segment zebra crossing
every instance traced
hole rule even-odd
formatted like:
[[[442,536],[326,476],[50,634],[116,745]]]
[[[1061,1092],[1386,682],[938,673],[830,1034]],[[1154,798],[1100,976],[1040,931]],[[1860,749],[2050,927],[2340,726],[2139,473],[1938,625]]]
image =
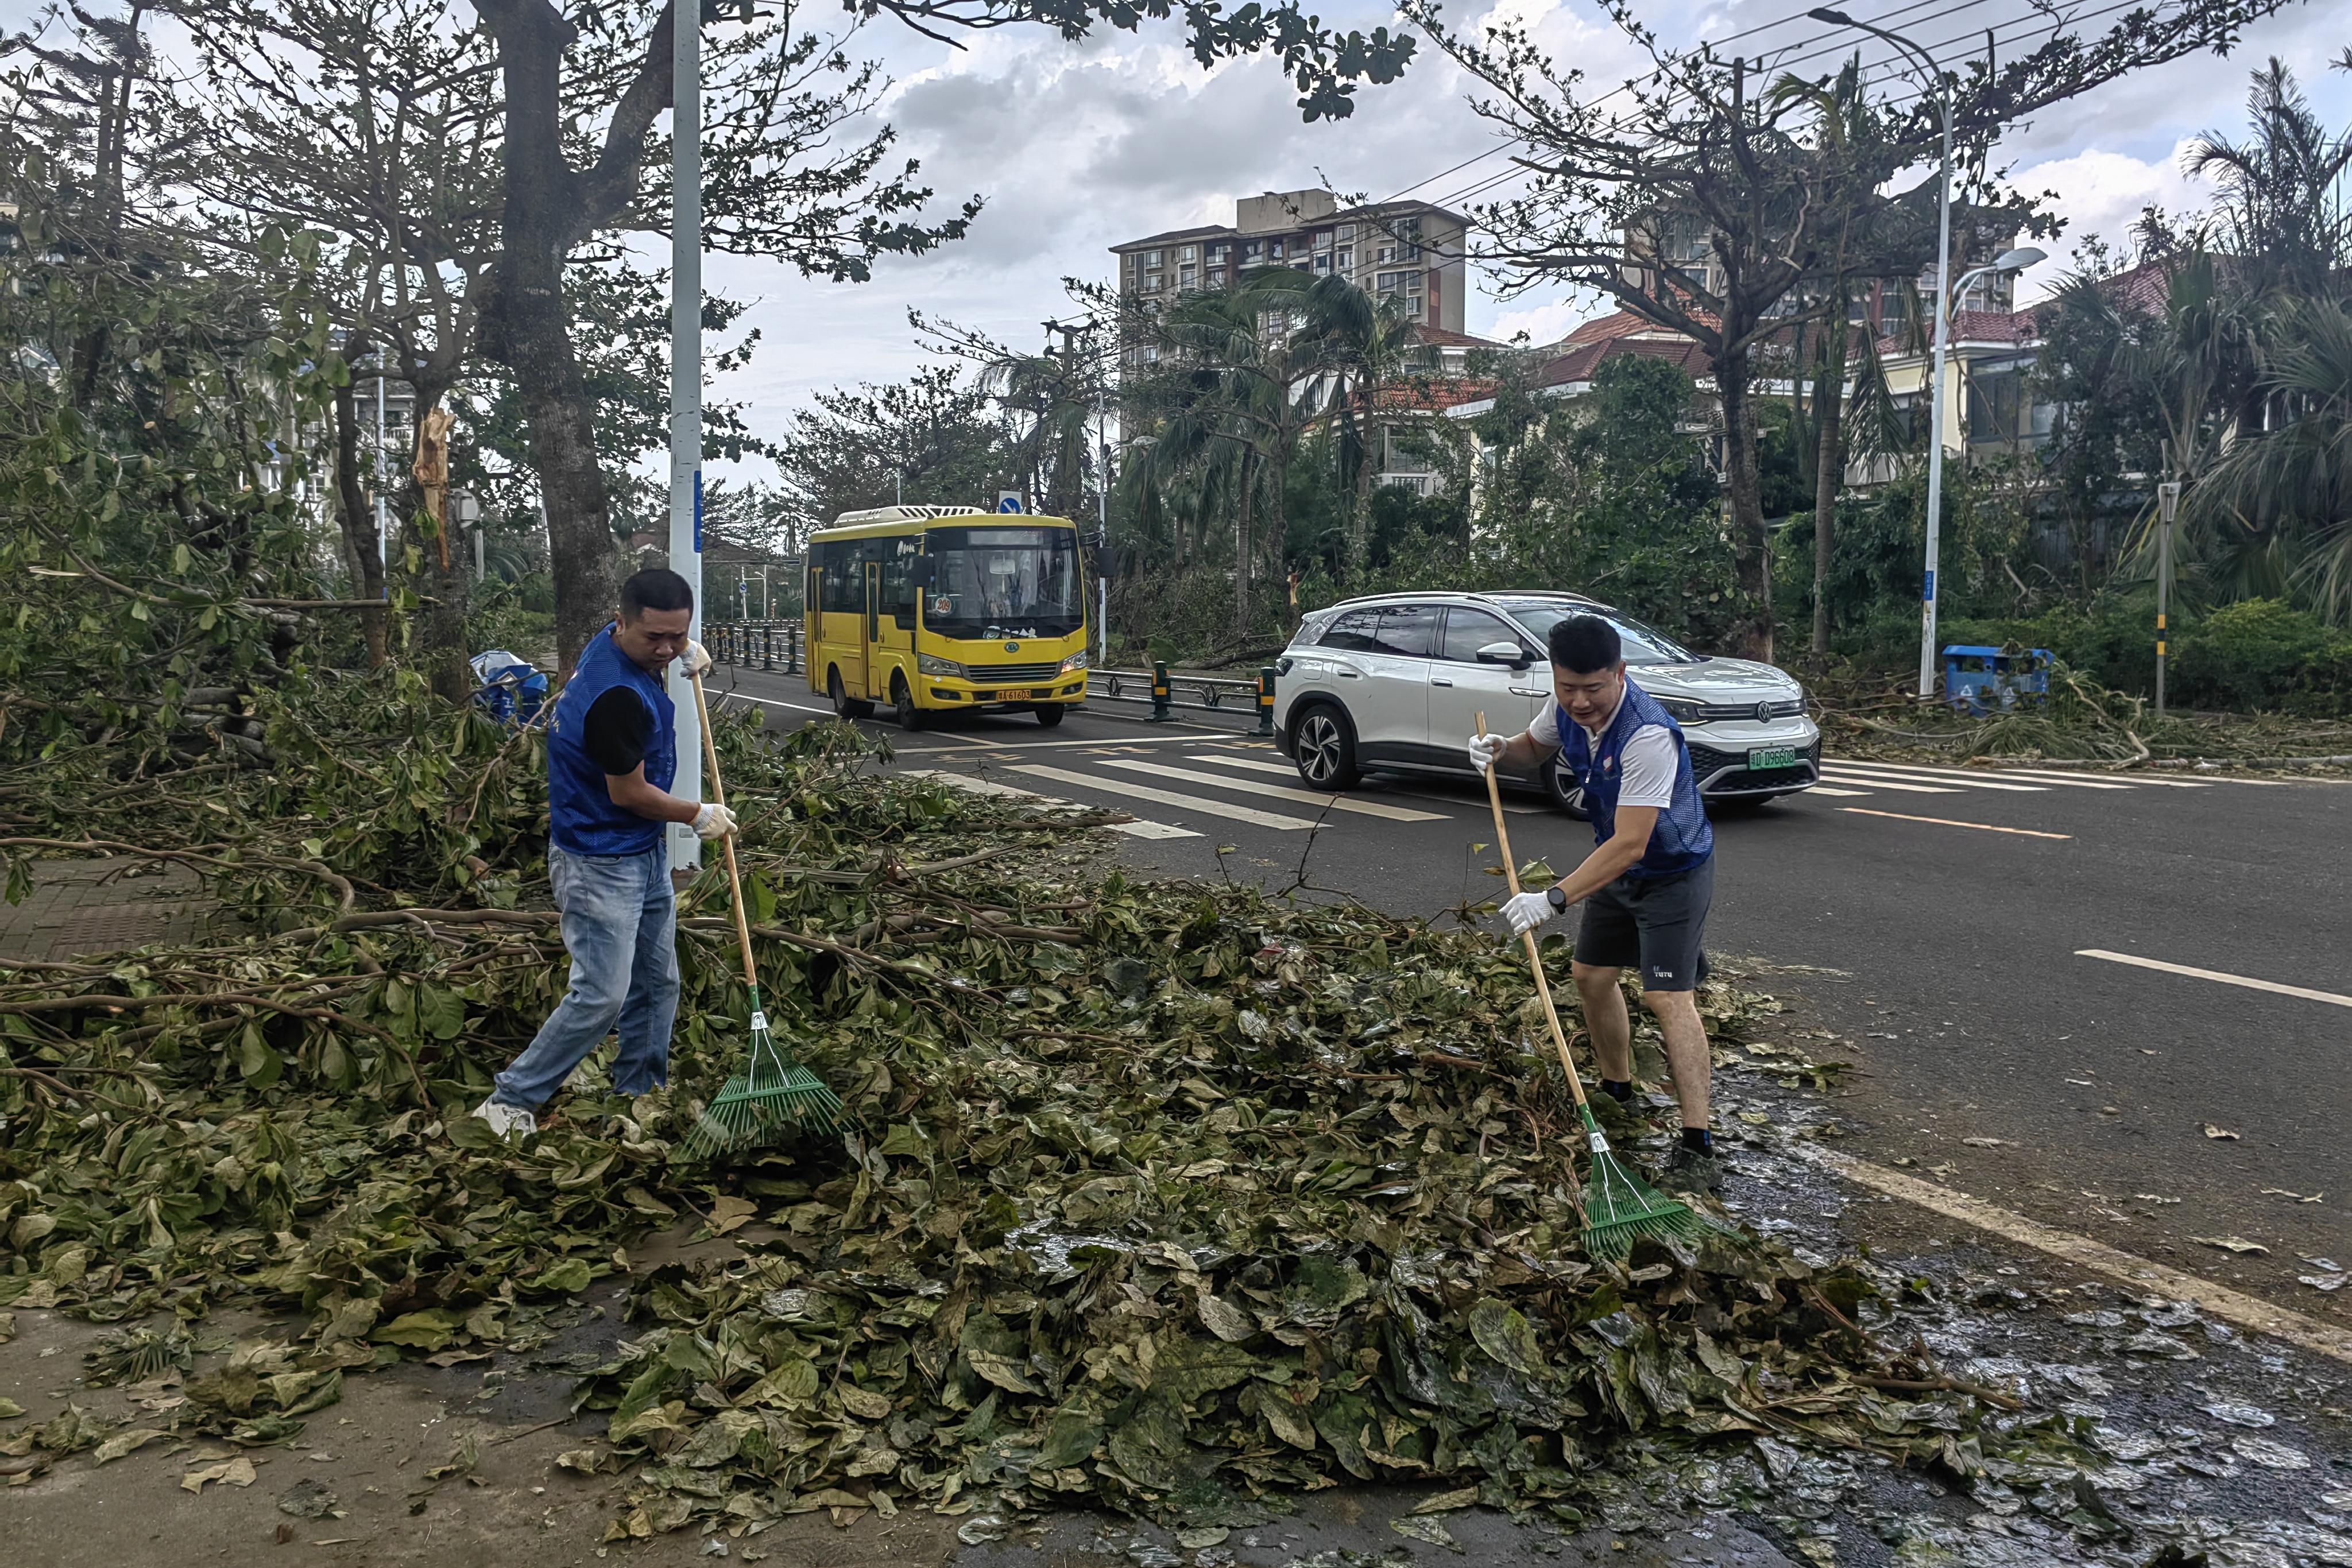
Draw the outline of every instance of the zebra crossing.
[[[975,792],[1082,810],[1111,806],[1137,815],[1114,830],[1138,839],[1160,841],[1204,837],[1214,824],[1233,824],[1286,834],[1381,824],[1403,826],[1458,821],[1474,830],[1486,822],[1485,803],[1467,792],[1460,799],[1403,788],[1335,794],[1301,787],[1294,768],[1263,746],[1204,744],[1180,751],[1114,742],[1068,744],[1049,761],[1030,759],[1036,748],[1007,749],[973,759],[991,770],[984,776],[942,769],[911,768],[905,772]],[[2125,778],[2063,768],[2021,768],[1992,769],[1825,758],[1822,781],[1808,793],[1837,800],[1925,800],[1918,798],[1985,796],[2063,798],[2064,791],[2128,791],[2140,789],[2207,789],[2221,781],[2137,775]],[[1550,814],[1541,804],[1510,803],[1504,809],[1516,814]]]
[[[2063,790],[2127,791],[2143,788],[2201,789],[2221,782],[2136,775],[2127,779],[2064,769],[2004,768],[1997,770],[1823,758],[1822,781],[1811,793],[1837,798],[1865,798],[1880,792],[1899,795],[1965,795],[1974,791],[2008,795],[2054,794]]]

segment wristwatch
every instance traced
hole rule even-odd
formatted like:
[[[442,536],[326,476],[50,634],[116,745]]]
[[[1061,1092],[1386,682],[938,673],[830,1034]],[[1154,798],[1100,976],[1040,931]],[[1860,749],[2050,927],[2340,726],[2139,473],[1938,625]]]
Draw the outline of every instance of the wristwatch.
[[[1563,887],[1556,883],[1546,890],[1546,897],[1556,911],[1564,911],[1568,904]]]

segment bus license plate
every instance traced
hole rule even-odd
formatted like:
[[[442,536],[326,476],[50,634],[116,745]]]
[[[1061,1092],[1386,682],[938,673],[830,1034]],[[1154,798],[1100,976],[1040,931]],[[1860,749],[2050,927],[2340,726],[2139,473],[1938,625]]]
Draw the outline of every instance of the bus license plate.
[[[1025,688],[1001,689],[996,695],[997,700],[1003,702],[1024,702],[1033,700],[1033,690]]]
[[[1794,768],[1798,760],[1795,749],[1788,747],[1752,748],[1748,755],[1748,768],[1751,770],[1769,770]]]

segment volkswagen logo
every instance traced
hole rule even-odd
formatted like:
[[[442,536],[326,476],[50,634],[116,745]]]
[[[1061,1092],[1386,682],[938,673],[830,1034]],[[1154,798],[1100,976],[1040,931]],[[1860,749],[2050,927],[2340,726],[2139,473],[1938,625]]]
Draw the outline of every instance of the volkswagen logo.
[[[1760,701],[1755,706],[1754,716],[1759,723],[1769,722],[1772,716],[1772,705],[1768,701]]]
[[[1009,653],[1017,653],[1020,645],[1015,642],[1008,642],[1003,644],[1003,651]]]

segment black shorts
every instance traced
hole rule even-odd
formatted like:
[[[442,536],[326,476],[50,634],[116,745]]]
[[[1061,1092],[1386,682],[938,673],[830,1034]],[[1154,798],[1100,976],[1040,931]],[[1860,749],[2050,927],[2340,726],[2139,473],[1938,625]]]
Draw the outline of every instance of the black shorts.
[[[1637,967],[1643,991],[1690,991],[1708,976],[1702,946],[1705,920],[1711,903],[1714,863],[1711,857],[1687,873],[1662,878],[1621,877],[1585,900],[1573,956],[1577,963],[1597,967]]]

